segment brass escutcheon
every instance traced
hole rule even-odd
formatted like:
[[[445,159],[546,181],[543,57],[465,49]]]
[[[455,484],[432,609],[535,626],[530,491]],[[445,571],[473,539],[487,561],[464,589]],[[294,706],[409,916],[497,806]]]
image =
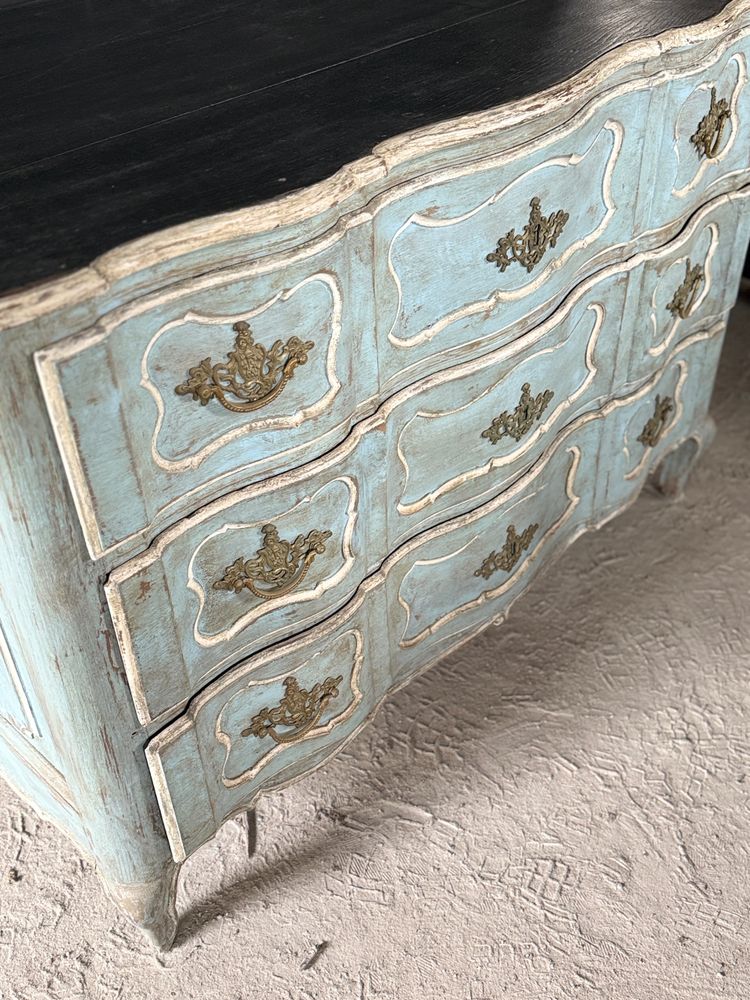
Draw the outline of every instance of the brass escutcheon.
[[[689,316],[697,298],[700,285],[705,276],[703,267],[699,264],[692,266],[689,257],[686,262],[686,271],[684,280],[676,290],[672,299],[668,304],[667,308],[673,316],[685,319]]]
[[[512,412],[507,410],[493,419],[491,425],[482,432],[481,436],[490,440],[493,445],[498,443],[504,436],[509,436],[518,441],[528,432],[533,425],[541,416],[554,395],[552,390],[547,389],[533,397],[530,390],[530,383],[524,383],[521,389],[520,401]]]
[[[516,234],[515,229],[511,229],[505,236],[498,240],[496,250],[486,256],[487,261],[495,264],[503,272],[514,262],[519,262],[529,273],[541,260],[549,247],[555,247],[557,240],[569,218],[569,213],[559,210],[546,217],[541,214],[541,205],[539,197],[534,197],[530,204],[530,217],[521,234]]]
[[[494,550],[484,559],[479,569],[474,572],[474,576],[480,576],[487,580],[494,572],[501,570],[509,573],[520,559],[524,551],[528,549],[539,527],[538,522],[530,525],[519,535],[516,530],[515,525],[511,524],[507,527],[505,543],[499,552]]]
[[[330,531],[311,530],[306,536],[300,534],[292,542],[280,539],[277,528],[271,523],[262,526],[263,544],[257,551],[255,557],[246,560],[241,556],[225,569],[223,577],[212,584],[215,590],[230,590],[238,593],[247,588],[256,596],[264,600],[268,600],[286,595],[301,583],[316,555],[325,552],[325,543],[331,535]],[[268,585],[268,589],[259,588],[258,582]]]
[[[271,708],[265,707],[251,719],[250,725],[241,732],[242,737],[254,736],[261,739],[269,735],[277,744],[290,743],[302,738],[316,726],[327,704],[338,695],[338,686],[343,682],[343,677],[327,677],[322,683],[316,683],[310,691],[303,690],[293,676],[288,676],[283,681],[285,692],[278,706]],[[286,733],[280,733],[276,730],[278,726],[287,727],[293,731]]]
[[[649,418],[637,440],[646,447],[654,447],[659,441],[667,423],[669,413],[674,409],[674,400],[667,395],[663,399],[657,394],[655,402],[654,415]]]
[[[715,158],[718,153],[725,125],[732,118],[728,100],[724,98],[717,100],[715,87],[712,87],[710,107],[708,112],[701,120],[690,140],[697,149],[699,156],[704,156],[708,158]]]
[[[228,362],[213,364],[211,358],[204,359],[196,366],[189,369],[187,380],[174,388],[177,395],[189,395],[204,406],[214,397],[228,410],[238,413],[251,412],[267,405],[279,395],[292,377],[297,367],[306,363],[315,342],[301,340],[294,335],[285,342],[278,340],[268,349],[254,340],[250,327],[244,320],[232,324],[236,335],[234,349],[227,354]]]

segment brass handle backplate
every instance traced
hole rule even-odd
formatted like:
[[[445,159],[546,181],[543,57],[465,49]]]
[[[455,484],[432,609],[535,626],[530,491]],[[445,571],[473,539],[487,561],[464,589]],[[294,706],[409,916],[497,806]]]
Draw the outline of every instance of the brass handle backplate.
[[[674,400],[666,395],[662,400],[658,394],[655,401],[654,415],[649,418],[637,440],[646,447],[653,447],[659,442],[667,423],[669,414],[674,408]]]
[[[204,406],[214,397],[228,410],[238,413],[251,412],[271,403],[281,392],[292,377],[297,367],[306,363],[315,342],[301,340],[295,336],[289,338],[285,343],[278,339],[269,349],[254,341],[250,327],[245,321],[238,321],[233,326],[236,336],[234,349],[227,354],[228,362],[214,364],[209,357],[190,369],[186,381],[176,386],[175,390],[178,395],[189,395]]]
[[[708,158],[715,158],[718,154],[725,126],[732,116],[728,100],[724,98],[717,100],[715,87],[712,87],[710,108],[706,115],[702,118],[695,132],[691,137],[691,141],[698,151],[699,156],[704,156]]]
[[[245,588],[261,599],[268,600],[286,595],[301,583],[316,555],[325,552],[325,543],[331,535],[330,531],[311,530],[306,536],[300,534],[291,542],[280,539],[277,528],[272,524],[262,526],[263,544],[257,551],[255,557],[247,560],[241,556],[225,569],[223,577],[213,583],[213,588],[219,590],[229,590],[239,593]]]
[[[684,280],[675,292],[672,300],[668,303],[667,308],[673,316],[685,319],[689,316],[697,298],[700,286],[705,276],[703,268],[699,263],[692,267],[689,257],[686,263],[686,271]]]
[[[530,524],[519,536],[516,531],[515,525],[509,525],[506,531],[506,540],[500,551],[493,550],[483,561],[481,567],[474,572],[474,576],[480,576],[487,580],[494,573],[499,570],[510,572],[522,556],[523,552],[528,549],[539,527],[538,523]]]
[[[291,743],[301,738],[316,726],[327,704],[338,695],[338,686],[343,682],[343,677],[328,677],[309,691],[303,690],[293,676],[289,676],[284,679],[285,694],[277,707],[264,708],[251,719],[250,725],[241,732],[242,737],[254,736],[261,739],[269,735],[277,744]],[[280,733],[276,730],[278,726],[290,728],[290,732]]]
[[[552,390],[547,389],[533,397],[530,392],[530,383],[524,383],[521,390],[520,401],[513,411],[504,411],[498,416],[493,419],[491,425],[482,432],[481,436],[490,440],[491,444],[497,444],[504,436],[510,436],[517,442],[530,430],[533,425],[541,416],[554,395]]]
[[[559,210],[545,217],[541,213],[541,203],[539,197],[534,197],[530,204],[530,217],[521,234],[516,234],[515,229],[511,229],[506,235],[498,240],[496,250],[486,255],[487,262],[495,263],[502,273],[514,262],[519,262],[529,273],[541,260],[549,247],[556,247],[556,242],[569,218],[569,213]]]

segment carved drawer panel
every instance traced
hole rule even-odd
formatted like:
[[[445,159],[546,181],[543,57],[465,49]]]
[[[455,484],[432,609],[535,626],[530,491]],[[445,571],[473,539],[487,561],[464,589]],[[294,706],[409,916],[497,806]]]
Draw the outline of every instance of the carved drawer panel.
[[[632,182],[640,170],[644,139],[642,124],[648,113],[649,95],[642,82],[595,100],[570,122],[529,145],[439,171],[403,185],[385,196],[375,213],[376,276],[382,302],[378,315],[383,385],[400,386],[414,377],[488,351],[517,335],[515,324],[529,325],[551,311],[574,284],[608,260],[626,257],[618,248],[631,241],[640,223]]]
[[[693,218],[677,239],[658,251],[645,255],[643,266],[632,273],[625,310],[627,317],[638,317],[633,328],[634,345],[628,373],[629,381],[637,381],[649,376],[659,367],[679,340],[708,325],[728,311],[734,304],[750,235],[750,218],[746,210],[750,187],[745,187],[704,206]]]
[[[590,513],[599,425],[583,428],[574,442],[559,449],[507,496],[427,533],[392,556],[382,568],[366,580],[350,604],[306,634],[257,655],[236,667],[196,696],[186,713],[151,740],[146,751],[174,856],[179,861],[209,838],[227,817],[250,805],[259,792],[290,782],[316,767],[364,725],[388,690],[471,636],[494,614],[501,614],[528,584],[547,553],[581,527]]]
[[[395,555],[365,582],[351,604],[305,635],[253,657],[210,685],[194,699],[187,712],[149,742],[146,752],[175,858],[180,860],[207,840],[232,813],[249,806],[258,793],[304,775],[332,754],[366,722],[398,676],[443,654],[487,622],[489,614],[501,612],[532,578],[542,555],[590,513],[594,451],[589,444],[597,434],[584,431],[578,444],[558,450],[537,476],[531,476],[507,497],[430,532]]]
[[[394,396],[386,408],[387,453],[394,457],[389,479],[389,539],[392,547],[426,528],[477,505],[497,494],[534,463],[564,427],[657,372],[678,342],[723,316],[734,303],[750,221],[741,207],[750,196],[750,187],[707,205],[670,244],[632,256],[627,262],[610,265],[580,284],[548,319],[497,351],[432,376]],[[685,279],[687,261],[702,274],[694,289]]]
[[[603,493],[600,498],[601,510],[615,512],[621,508],[625,499],[637,495],[649,473],[672,452],[690,439],[694,442],[686,447],[700,448],[705,443],[703,439],[711,425],[707,418],[713,384],[726,325],[725,319],[721,319],[704,329],[697,330],[675,345],[665,359],[662,368],[630,395],[612,401],[606,408],[611,415],[607,423],[607,435],[602,444],[602,451],[607,457],[606,498]]]
[[[372,409],[377,390],[372,296],[362,294],[362,286],[371,285],[369,231],[356,225],[286,255],[212,273],[143,298],[109,314],[93,328],[37,354],[38,370],[91,555],[97,556],[122,543],[125,549],[136,549],[165,526],[229,489],[300,465],[342,440],[357,416]]]
[[[279,787],[319,766],[360,729],[390,686],[386,617],[382,588],[363,601],[361,596],[342,612],[303,637],[251,658],[211,685],[194,700],[187,712],[148,743],[146,752],[174,858],[179,862],[212,836],[226,818],[250,804],[259,791]]]
[[[614,391],[619,347],[628,348],[620,338],[628,271],[620,267],[601,279],[580,286],[547,321],[495,353],[437,374],[394,398],[399,401],[386,423],[389,455],[394,456],[389,483],[389,539],[392,548],[428,527],[478,505],[501,492],[538,459],[563,427],[582,413],[596,409]]]
[[[677,344],[660,372],[628,396],[611,400],[598,410],[580,414],[557,438],[545,454],[504,493],[480,507],[426,531],[404,545],[364,581],[349,604],[304,634],[258,654],[233,668],[194,698],[187,711],[149,742],[146,752],[175,859],[180,860],[206,842],[229,816],[251,806],[260,793],[300,778],[333,754],[370,719],[385,694],[466,641],[492,621],[500,621],[550,560],[589,527],[595,527],[635,500],[646,476],[666,455],[702,425],[711,391],[705,380],[713,373],[724,327],[721,322]],[[659,407],[657,399],[673,404],[672,408]]]
[[[517,596],[528,586],[538,569],[557,546],[580,531],[593,513],[596,482],[597,450],[601,432],[601,419],[583,417],[574,432],[562,435],[548,453],[508,490],[492,501],[450,523],[435,528],[406,545],[401,559],[393,567],[387,578],[389,608],[393,608],[393,657],[404,677],[442,649],[446,643],[477,629],[489,620],[504,615]]]
[[[345,601],[377,563],[385,538],[385,513],[377,478],[369,470],[382,468],[382,435],[368,435],[356,448],[319,463],[306,475],[293,473],[258,487],[248,487],[208,506],[163,535],[148,551],[113,571],[105,587],[138,715],[144,723],[187,699],[211,677],[250,652],[269,645],[320,620]]]
[[[731,188],[746,183],[750,175],[750,88],[748,84],[748,60],[750,56],[750,36],[742,33],[739,38],[730,35],[719,44],[706,51],[699,68],[694,69],[695,61],[691,61],[691,72],[673,79],[667,77],[660,87],[654,88],[651,118],[655,130],[660,129],[653,165],[651,228],[657,230],[692,212],[705,201]]]

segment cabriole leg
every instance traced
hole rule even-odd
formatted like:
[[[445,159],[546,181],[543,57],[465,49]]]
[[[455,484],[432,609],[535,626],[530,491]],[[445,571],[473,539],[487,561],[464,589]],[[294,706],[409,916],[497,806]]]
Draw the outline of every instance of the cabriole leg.
[[[131,883],[127,884],[115,883],[102,876],[102,880],[111,897],[117,904],[140,928],[152,944],[161,951],[168,951],[173,944],[178,925],[176,906],[177,882],[180,866],[171,861],[163,871],[161,877],[145,883]]]
[[[247,845],[248,857],[252,857],[256,851],[257,845],[257,814],[255,809],[247,811],[244,815],[244,825],[246,829]]]

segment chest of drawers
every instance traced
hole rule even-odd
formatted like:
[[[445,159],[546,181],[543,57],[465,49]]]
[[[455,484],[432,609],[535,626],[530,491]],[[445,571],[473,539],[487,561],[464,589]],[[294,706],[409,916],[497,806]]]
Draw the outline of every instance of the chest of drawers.
[[[713,434],[708,408],[721,342],[750,237],[750,2],[736,0],[706,20],[626,42],[553,87],[389,139],[329,179],[258,206],[161,230],[106,254],[90,266],[0,297],[0,329],[5,379],[0,439],[0,763],[7,778],[94,857],[111,896],[164,948],[177,930],[174,897],[179,864],[231,817],[252,809],[257,798],[318,768],[357,734],[391,692],[507,612],[538,572],[577,538],[631,504],[649,477],[667,495],[681,492],[691,463]]]

